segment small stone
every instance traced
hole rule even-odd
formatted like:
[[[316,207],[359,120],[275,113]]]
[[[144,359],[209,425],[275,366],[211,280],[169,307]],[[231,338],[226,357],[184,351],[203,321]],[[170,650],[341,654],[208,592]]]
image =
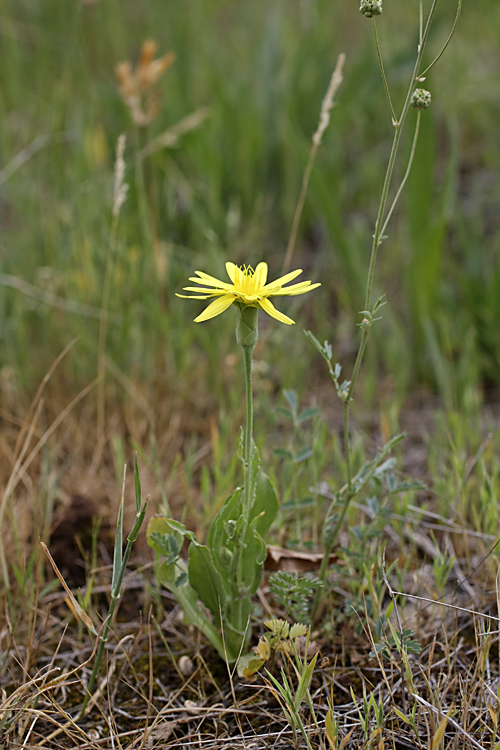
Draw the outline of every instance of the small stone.
[[[188,677],[194,673],[195,667],[192,660],[188,656],[184,655],[179,658],[178,665],[179,670],[183,676]]]

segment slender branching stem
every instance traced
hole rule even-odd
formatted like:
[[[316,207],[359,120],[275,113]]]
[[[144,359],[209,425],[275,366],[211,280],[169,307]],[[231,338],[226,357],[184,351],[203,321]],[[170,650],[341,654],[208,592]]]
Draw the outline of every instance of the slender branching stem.
[[[421,120],[421,110],[417,110],[417,116],[414,136],[411,149],[407,167],[405,174],[397,191],[391,206],[384,221],[381,231],[381,236],[383,237],[394,210],[397,204],[410,174],[416,149],[418,139]]]
[[[457,10],[453,26],[448,37],[439,53],[426,69],[418,75],[419,79],[422,79],[437,62],[441,57],[444,53],[454,34],[460,17],[462,4],[462,0],[458,0]]]
[[[383,240],[382,228],[386,226],[387,222],[384,223],[384,219],[391,181],[401,138],[402,131],[407,117],[411,102],[411,98],[417,78],[417,74],[420,67],[433,16],[435,11],[437,0],[433,1],[417,53],[413,73],[399,120],[392,122],[395,128],[392,146],[384,179],[379,207],[376,220],[372,243],[372,247],[367,279],[364,311],[370,311],[375,267],[379,248]],[[365,328],[363,333],[354,368],[349,389],[349,396],[348,401],[350,402],[359,372],[366,347],[366,341],[369,328]]]
[[[384,68],[380,47],[377,30],[376,24],[375,17],[372,18],[375,43],[376,50],[381,72],[382,76],[383,83],[393,122],[397,121],[396,120],[396,116],[394,108],[392,102]]]
[[[347,478],[347,488],[339,515],[324,547],[324,554],[319,574],[321,580],[325,580],[329,562],[329,552],[333,549],[349,506],[353,498],[357,493],[353,486],[349,432],[350,434],[350,408],[352,397],[366,349],[369,329],[373,320],[372,301],[375,268],[379,248],[383,241],[386,228],[409,175],[413,160],[419,131],[420,117],[418,116],[412,146],[406,171],[391,206],[386,214],[389,192],[402,134],[411,103],[411,99],[418,79],[418,75],[436,6],[438,0],[433,0],[424,28],[420,16],[420,25],[419,42],[413,71],[399,119],[396,118],[387,83],[375,23],[374,28],[376,49],[387,98],[390,106],[394,131],[393,140],[383,183],[374,231],[366,285],[364,312],[366,319],[363,324],[361,339],[354,365],[352,375],[344,402],[344,444]],[[312,608],[312,618],[314,619],[319,605],[320,593],[318,589]]]

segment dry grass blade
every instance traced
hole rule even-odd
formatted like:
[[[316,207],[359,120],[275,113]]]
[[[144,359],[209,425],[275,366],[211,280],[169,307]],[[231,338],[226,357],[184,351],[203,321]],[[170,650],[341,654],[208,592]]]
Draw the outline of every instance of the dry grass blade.
[[[31,436],[33,433],[33,421],[24,445],[23,450],[14,467],[5,491],[0,508],[0,532],[6,504],[8,499],[22,477],[48,440],[72,410],[84,397],[90,393],[97,383],[97,378],[83,389],[63,410],[42,435],[25,460],[23,462],[23,457],[28,449]]]
[[[450,709],[443,722],[441,722],[437,731],[441,737],[444,732],[443,725],[447,722],[449,723],[476,748],[479,750],[485,750],[485,748],[460,726],[455,720],[451,718],[451,713],[452,709]],[[411,694],[417,702],[438,716],[442,715],[438,709],[427,701],[416,694]],[[436,746],[433,740],[432,745],[432,750],[434,750]]]
[[[19,277],[7,274],[0,274],[0,285],[6,286],[17,290],[24,294],[24,295],[56,309],[94,319],[99,319],[101,314],[100,309],[74,300],[66,299],[46,290],[32,284]],[[119,323],[122,317],[112,313],[111,317],[114,323]]]
[[[163,148],[172,148],[177,146],[180,137],[185,134],[198,128],[201,124],[210,114],[210,109],[207,107],[203,107],[196,110],[165,131],[154,139],[139,153],[139,157],[143,159],[148,156]]]
[[[38,135],[31,143],[16,154],[0,172],[0,185],[4,184],[8,179],[41,149],[46,145],[50,137],[46,135]]]
[[[45,552],[54,571],[66,592],[70,600],[71,606],[75,613],[92,633],[97,636],[97,631],[94,626],[92,621],[82,608],[74,596],[64,579],[44,542],[39,542]]]

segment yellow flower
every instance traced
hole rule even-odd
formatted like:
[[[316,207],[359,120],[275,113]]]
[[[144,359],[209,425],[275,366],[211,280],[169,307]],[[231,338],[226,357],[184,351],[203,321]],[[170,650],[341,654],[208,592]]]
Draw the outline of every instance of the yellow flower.
[[[226,270],[232,283],[223,282],[201,271],[196,271],[197,276],[190,277],[190,281],[205,286],[195,287],[187,287],[183,290],[196,293],[189,295],[176,294],[178,297],[200,299],[216,298],[193,322],[201,322],[217,316],[226,310],[233,302],[238,302],[245,306],[257,307],[262,309],[271,316],[283,323],[291,325],[294,321],[276,309],[269,299],[270,296],[300,295],[320,286],[320,282],[313,284],[309,281],[304,281],[285,288],[286,284],[302,273],[301,269],[291,272],[271,283],[267,284],[268,265],[264,262],[259,263],[254,271],[251,267],[238,267],[230,262],[226,262]]]

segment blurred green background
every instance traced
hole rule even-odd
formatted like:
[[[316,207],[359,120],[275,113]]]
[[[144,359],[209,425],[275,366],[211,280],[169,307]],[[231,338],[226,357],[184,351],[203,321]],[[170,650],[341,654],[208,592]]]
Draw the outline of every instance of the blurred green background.
[[[347,373],[358,340],[357,313],[362,310],[372,231],[393,131],[376,58],[371,22],[358,13],[358,3],[329,0],[253,0],[249,3],[223,0],[101,0],[97,2],[0,0],[2,94],[0,102],[0,383],[5,409],[30,400],[41,379],[62,349],[76,336],[79,340],[59,368],[58,388],[66,401],[97,376],[100,307],[110,244],[115,149],[118,136],[125,132],[128,196],[120,215],[112,267],[106,347],[108,362],[107,398],[118,402],[136,388],[153,409],[166,394],[188,399],[201,414],[217,397],[229,404],[235,350],[233,311],[207,324],[191,323],[204,304],[175,298],[195,269],[225,278],[224,261],[254,265],[266,259],[272,278],[280,274],[293,215],[322,99],[339,52],[346,52],[344,79],[313,173],[292,265],[323,286],[312,294],[280,302],[280,308],[298,322],[292,329],[264,319],[260,358],[271,383],[301,391],[322,365],[301,332],[307,326],[321,339],[328,338]],[[372,399],[382,376],[393,398],[403,402],[407,395],[423,385],[439,393],[447,405],[467,406],[498,381],[500,298],[500,147],[498,129],[500,118],[500,5],[494,0],[466,3],[455,37],[425,83],[434,95],[431,109],[424,113],[414,169],[379,255],[375,288],[388,296],[383,319],[374,329],[360,391]],[[144,39],[155,39],[160,56],[173,49],[177,59],[157,83],[161,111],[147,128],[137,129],[119,93],[114,68],[122,60],[137,62]],[[399,112],[413,64],[418,30],[418,2],[388,3],[377,25],[393,100]],[[170,148],[161,148],[140,161],[137,154],[161,134],[201,107],[208,107],[208,117]],[[455,3],[439,1],[426,61],[439,51],[454,21]],[[403,176],[416,113],[411,112],[395,178]]]

